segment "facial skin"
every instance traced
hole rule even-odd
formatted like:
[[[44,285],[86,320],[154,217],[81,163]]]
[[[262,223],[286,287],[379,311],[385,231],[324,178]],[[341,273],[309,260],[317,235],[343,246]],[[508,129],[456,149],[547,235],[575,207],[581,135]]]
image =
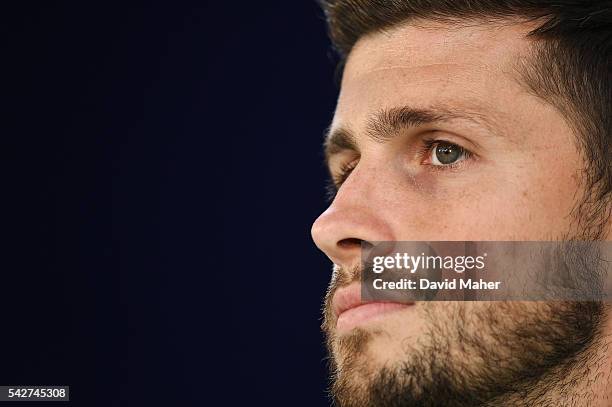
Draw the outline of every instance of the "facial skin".
[[[551,105],[533,94],[521,80],[521,62],[530,57],[531,43],[525,36],[532,26],[520,23],[453,25],[424,21],[407,23],[360,39],[348,58],[327,145],[329,170],[339,185],[333,203],[315,222],[311,232],[317,245],[335,265],[326,303],[324,329],[327,333],[334,371],[333,393],[341,405],[519,405],[558,406],[607,405],[610,358],[603,345],[610,330],[606,309],[600,304],[540,303],[422,302],[347,330],[338,330],[330,302],[338,288],[359,280],[360,241],[412,241],[487,240],[536,241],[586,239],[577,228],[576,207],[583,193],[582,173],[584,166],[575,136],[562,114]],[[441,162],[446,156],[452,163]]]

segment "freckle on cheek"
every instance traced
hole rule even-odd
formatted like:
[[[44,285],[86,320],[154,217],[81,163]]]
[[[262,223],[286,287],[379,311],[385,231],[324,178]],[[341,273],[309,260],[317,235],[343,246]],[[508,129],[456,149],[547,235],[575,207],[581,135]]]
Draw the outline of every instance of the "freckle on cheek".
[[[470,189],[465,189],[466,186],[464,182],[457,183],[452,180],[448,179],[441,182],[441,175],[429,172],[422,172],[422,173],[403,175],[406,182],[404,186],[411,194],[424,200],[435,201],[439,203],[445,202],[447,204],[452,204],[457,199],[463,199],[470,194]]]
[[[423,195],[427,195],[431,196],[435,195],[437,187],[437,182],[434,175],[426,173],[419,174],[409,174],[408,178],[409,188],[411,188],[416,192]]]

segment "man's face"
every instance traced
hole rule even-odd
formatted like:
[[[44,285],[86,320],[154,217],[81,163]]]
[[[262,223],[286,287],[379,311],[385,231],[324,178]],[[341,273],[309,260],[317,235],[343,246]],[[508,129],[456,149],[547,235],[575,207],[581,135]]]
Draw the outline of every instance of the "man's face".
[[[519,24],[506,26],[485,24],[459,28],[428,22],[406,24],[359,39],[348,59],[327,146],[330,171],[339,186],[333,203],[316,221],[311,232],[317,245],[336,265],[326,304],[324,327],[328,336],[336,377],[335,388],[344,404],[363,404],[372,381],[404,387],[416,400],[440,386],[453,387],[451,374],[441,379],[439,371],[455,372],[474,386],[487,382],[484,372],[495,373],[497,368],[488,365],[492,359],[506,375],[507,383],[520,378],[530,359],[509,356],[516,351],[544,354],[557,350],[540,335],[541,325],[563,329],[576,310],[569,304],[513,303],[461,303],[425,302],[372,315],[342,316],[334,313],[334,295],[339,287],[357,283],[361,241],[406,241],[561,240],[576,235],[574,209],[583,192],[581,183],[583,164],[574,135],[561,113],[529,91],[521,81],[521,62],[530,58],[530,41],[525,36],[531,27]]]

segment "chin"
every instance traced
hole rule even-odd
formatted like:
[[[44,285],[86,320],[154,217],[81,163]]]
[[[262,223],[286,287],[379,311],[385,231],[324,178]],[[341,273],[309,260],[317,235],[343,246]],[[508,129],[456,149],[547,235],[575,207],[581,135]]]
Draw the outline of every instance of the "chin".
[[[392,365],[396,362],[405,358],[406,353],[425,340],[425,327],[422,319],[413,315],[409,318],[399,316],[387,317],[382,320],[362,325],[345,332],[334,335],[332,346],[333,355],[340,366],[347,361],[365,366],[370,370]]]

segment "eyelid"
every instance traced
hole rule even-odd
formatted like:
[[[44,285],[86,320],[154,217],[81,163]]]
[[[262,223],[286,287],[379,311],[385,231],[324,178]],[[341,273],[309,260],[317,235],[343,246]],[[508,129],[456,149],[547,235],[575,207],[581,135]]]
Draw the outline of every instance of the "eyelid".
[[[421,137],[424,142],[429,141],[433,141],[444,142],[456,145],[464,149],[473,153],[480,150],[481,148],[480,144],[470,139],[456,133],[440,130],[434,130],[428,132]]]
[[[330,169],[330,178],[326,186],[326,191],[327,201],[331,203],[334,199],[339,189],[358,164],[359,159],[358,157],[346,163],[342,164],[339,170],[334,171]]]
[[[424,149],[425,157],[431,160],[435,150],[441,145],[448,145],[457,147],[461,153],[461,159],[453,163],[447,164],[437,164],[431,163],[430,165],[441,167],[447,167],[453,165],[470,158],[473,154],[471,151],[460,145],[456,143],[449,142],[444,140],[434,140],[430,141],[427,141]]]
[[[348,162],[344,163],[336,173],[332,175],[333,180],[337,187],[341,186],[346,180],[351,173],[357,165],[359,160],[360,159],[356,158]]]
[[[428,135],[421,138],[419,142],[421,145],[418,149],[418,157],[420,157],[420,165],[424,166],[433,171],[448,171],[457,170],[464,165],[470,159],[477,158],[477,156],[470,147],[464,147],[464,144],[474,144],[462,137],[457,137],[445,132],[438,131],[428,132]],[[330,181],[327,187],[329,201],[333,200],[338,190],[350,175],[358,164],[360,157],[352,154],[352,158],[342,164],[339,169],[335,171],[331,169],[330,160],[327,161],[330,168]],[[424,162],[430,155],[433,147],[443,143],[454,145],[460,148],[464,154],[464,158],[454,163],[443,165],[425,164]],[[338,154],[335,154],[334,161],[339,160]],[[466,141],[455,141],[456,138]]]
[[[455,172],[463,168],[471,163],[471,161],[478,157],[477,155],[467,148],[456,142],[448,141],[448,139],[434,139],[432,138],[423,140],[424,145],[420,149],[417,156],[420,156],[420,165],[430,171],[443,172]],[[448,164],[438,165],[426,161],[431,161],[431,156],[434,150],[439,144],[448,144],[456,146],[462,150],[463,158],[458,161]]]

